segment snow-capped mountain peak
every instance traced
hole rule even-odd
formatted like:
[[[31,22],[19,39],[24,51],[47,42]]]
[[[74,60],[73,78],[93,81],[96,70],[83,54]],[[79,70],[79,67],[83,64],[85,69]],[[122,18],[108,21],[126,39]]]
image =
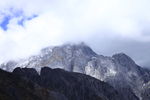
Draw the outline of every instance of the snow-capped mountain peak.
[[[49,47],[42,49],[40,54],[38,55],[32,56],[26,59],[22,59],[18,61],[11,61],[7,63],[1,64],[1,68],[11,72],[14,68],[19,67],[35,68],[40,73],[40,69],[45,66],[52,68],[60,68],[66,70],[66,71],[83,73],[89,75],[98,79],[102,81],[104,81],[110,84],[116,89],[120,91],[124,94],[123,98],[128,99],[125,97],[131,97],[134,92],[139,98],[143,98],[141,96],[143,90],[142,88],[145,83],[146,82],[150,81],[150,71],[142,68],[137,65],[130,57],[123,53],[119,53],[114,55],[111,57],[96,54],[90,47],[83,43],[79,44],[68,44],[60,46],[53,47]]]

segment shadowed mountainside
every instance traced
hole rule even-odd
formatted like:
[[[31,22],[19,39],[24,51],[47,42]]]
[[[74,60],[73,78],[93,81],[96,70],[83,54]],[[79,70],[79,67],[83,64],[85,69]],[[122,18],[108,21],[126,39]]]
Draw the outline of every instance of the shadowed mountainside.
[[[61,69],[53,69],[46,67],[45,67],[41,69],[40,75],[39,76],[35,69],[29,68],[16,68],[13,72],[13,74],[29,80],[35,83],[36,83],[42,87],[58,92],[65,95],[65,97],[69,100],[123,100],[121,94],[112,87],[106,83],[104,82],[102,82],[94,78],[83,74],[71,72],[68,72]]]

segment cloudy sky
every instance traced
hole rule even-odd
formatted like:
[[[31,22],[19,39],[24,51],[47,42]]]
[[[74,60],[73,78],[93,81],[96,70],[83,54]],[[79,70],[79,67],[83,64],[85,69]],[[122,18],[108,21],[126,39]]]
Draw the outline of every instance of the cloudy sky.
[[[122,52],[126,53],[130,56],[139,64],[143,66],[150,66],[150,19],[150,0],[0,0],[0,63],[8,60],[21,58],[30,56],[30,55],[38,53],[41,48],[48,46],[60,45],[66,43],[72,42],[73,43],[84,42],[91,46],[97,53],[110,56],[115,53]]]

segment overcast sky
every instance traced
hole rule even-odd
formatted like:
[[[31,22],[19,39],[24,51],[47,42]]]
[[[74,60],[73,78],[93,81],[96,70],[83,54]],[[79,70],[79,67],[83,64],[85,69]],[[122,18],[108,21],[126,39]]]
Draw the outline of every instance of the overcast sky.
[[[123,52],[127,54],[133,58],[137,63],[143,66],[150,66],[150,19],[150,0],[0,0],[0,63],[8,60],[21,58],[30,56],[30,55],[38,53],[41,48],[48,46],[60,45],[64,43],[72,42],[73,43],[84,42],[91,46],[96,53],[110,56],[115,53]]]

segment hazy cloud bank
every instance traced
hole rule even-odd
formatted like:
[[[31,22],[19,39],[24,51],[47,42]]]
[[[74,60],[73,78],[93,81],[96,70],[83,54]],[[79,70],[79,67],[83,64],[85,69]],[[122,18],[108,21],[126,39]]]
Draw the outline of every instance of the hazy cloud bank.
[[[1,25],[0,32],[0,62],[11,59],[16,59],[22,57],[26,57],[32,54],[36,54],[41,48],[52,45],[59,45],[68,42],[78,42],[83,41],[92,46],[96,52],[107,55],[111,55],[117,52],[124,52],[128,54],[132,57],[139,63],[142,65],[147,66],[149,65],[150,57],[149,58],[150,50],[149,52],[150,46],[148,45],[150,42],[150,28],[149,30],[150,22],[150,14],[149,12],[150,8],[149,3],[150,5],[150,0],[27,0],[0,0],[0,27]]]

